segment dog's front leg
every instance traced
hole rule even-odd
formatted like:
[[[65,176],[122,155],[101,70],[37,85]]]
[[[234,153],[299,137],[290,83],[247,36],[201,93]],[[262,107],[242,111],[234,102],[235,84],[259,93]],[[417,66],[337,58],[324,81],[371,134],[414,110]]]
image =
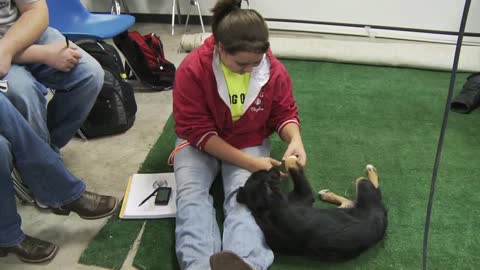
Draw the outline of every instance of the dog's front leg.
[[[285,165],[288,172],[294,184],[293,191],[289,193],[288,199],[291,201],[299,202],[306,205],[310,206],[314,203],[314,198],[312,189],[305,175],[304,171],[297,163],[297,156],[291,156],[285,161]]]

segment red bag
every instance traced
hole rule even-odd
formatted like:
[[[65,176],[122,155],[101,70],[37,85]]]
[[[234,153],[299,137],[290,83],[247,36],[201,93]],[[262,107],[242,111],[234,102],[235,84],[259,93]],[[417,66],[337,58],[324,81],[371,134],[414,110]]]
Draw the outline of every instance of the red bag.
[[[168,89],[172,87],[176,69],[173,63],[167,60],[164,53],[163,45],[160,38],[155,33],[150,33],[142,36],[141,34],[136,31],[124,32],[113,39],[115,44],[123,54],[126,60],[125,70],[129,79],[137,79],[155,89],[161,90]]]

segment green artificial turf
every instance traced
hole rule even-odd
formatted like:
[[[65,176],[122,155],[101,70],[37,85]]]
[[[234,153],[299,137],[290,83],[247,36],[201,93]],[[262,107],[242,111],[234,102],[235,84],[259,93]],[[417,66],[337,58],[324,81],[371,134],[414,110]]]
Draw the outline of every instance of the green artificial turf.
[[[374,164],[378,170],[385,203],[388,209],[389,224],[385,240],[359,257],[346,263],[332,264],[321,263],[308,258],[277,255],[271,270],[319,269],[421,269],[423,234],[427,203],[435,154],[450,77],[450,73],[423,70],[307,61],[283,60],[291,76],[302,122],[302,134],[308,157],[307,174],[314,190],[328,188],[342,195],[352,196],[354,192],[354,178],[364,175],[365,164]],[[430,233],[429,269],[476,269],[480,267],[480,237],[477,230],[480,224],[478,205],[480,201],[478,194],[480,187],[478,161],[480,150],[479,123],[480,113],[476,111],[467,115],[451,113],[439,172]],[[81,263],[117,269],[121,266],[144,221],[125,221],[113,216],[87,248],[80,259]],[[174,219],[148,220],[133,264],[140,269],[178,269],[174,252]],[[173,122],[170,118],[139,172],[164,172],[173,170],[165,164],[174,142]],[[280,160],[285,147],[274,134],[272,156]],[[458,74],[455,94],[459,91],[467,74]],[[221,195],[221,186],[217,182],[212,194]],[[333,207],[317,200],[317,207]],[[221,199],[216,195],[217,209],[221,209]]]

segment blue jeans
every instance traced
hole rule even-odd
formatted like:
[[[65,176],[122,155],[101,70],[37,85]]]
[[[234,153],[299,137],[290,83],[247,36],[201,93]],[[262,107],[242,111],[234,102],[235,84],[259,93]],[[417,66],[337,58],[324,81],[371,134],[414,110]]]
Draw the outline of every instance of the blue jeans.
[[[21,242],[25,237],[21,229],[21,219],[17,212],[13,182],[11,175],[14,164],[24,182],[28,185],[36,198],[42,203],[51,207],[60,207],[79,198],[85,189],[85,183],[72,175],[65,167],[58,154],[39,136],[33,130],[25,119],[4,95],[0,95],[0,247],[12,246]]]
[[[42,64],[13,65],[6,76],[2,79],[8,81],[8,91],[4,93],[29,123],[34,130],[42,139],[58,148],[65,146],[84,122],[88,115],[103,85],[104,72],[99,63],[92,57],[79,48],[78,49],[83,54],[79,63],[69,72],[63,72]],[[49,27],[36,43],[41,44],[47,44],[55,42],[65,42],[65,37],[55,29]],[[47,88],[55,89],[55,93],[52,99],[46,104]]]
[[[245,182],[251,173],[246,170],[231,164],[219,161],[214,157],[191,146],[185,146],[174,157],[174,169],[177,186],[176,242],[176,253],[181,269],[198,270],[210,269],[209,262],[209,256],[222,250],[228,250],[232,251],[257,270],[267,269],[273,263],[273,253],[267,245],[262,232],[256,223],[251,213],[244,205],[237,203],[236,198],[236,192]],[[222,238],[216,220],[212,197],[208,192],[219,171],[221,174],[224,187],[225,201],[223,206],[225,214],[225,218]],[[243,151],[253,156],[269,156],[270,150],[270,143],[267,138],[262,145],[245,148]],[[177,138],[177,145],[183,141]]]

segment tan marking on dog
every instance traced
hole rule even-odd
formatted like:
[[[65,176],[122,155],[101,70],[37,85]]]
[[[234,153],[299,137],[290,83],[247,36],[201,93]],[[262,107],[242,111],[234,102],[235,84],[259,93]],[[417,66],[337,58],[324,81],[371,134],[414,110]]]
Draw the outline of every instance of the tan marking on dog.
[[[368,178],[371,181],[375,188],[378,188],[379,186],[378,176],[376,168],[373,165],[369,164],[366,167]]]
[[[353,208],[354,206],[354,202],[346,198],[336,194],[328,189],[325,189],[318,192],[322,200],[339,205],[338,208]]]

